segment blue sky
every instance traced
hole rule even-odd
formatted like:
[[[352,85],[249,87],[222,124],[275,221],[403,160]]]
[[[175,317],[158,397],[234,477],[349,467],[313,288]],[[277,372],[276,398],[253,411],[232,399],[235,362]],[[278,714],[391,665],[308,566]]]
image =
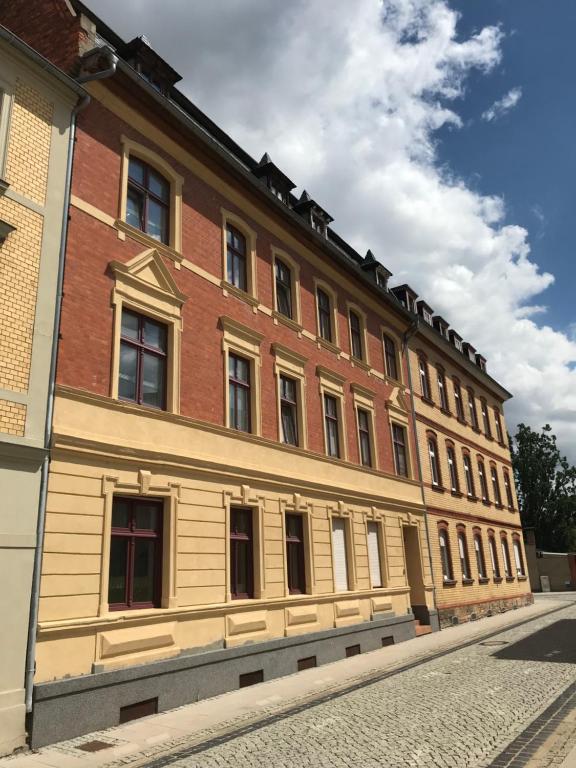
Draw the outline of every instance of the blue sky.
[[[506,203],[507,219],[528,229],[532,258],[544,269],[553,273],[557,281],[537,298],[548,307],[547,314],[535,318],[537,323],[546,322],[565,331],[576,321],[574,290],[576,283],[576,237],[574,227],[576,219],[576,90],[574,76],[576,69],[576,48],[574,38],[576,26],[576,1],[556,0],[546,3],[541,0],[453,0],[450,5],[461,14],[459,32],[464,38],[487,25],[501,25],[504,36],[501,44],[502,64],[489,73],[471,72],[464,99],[458,111],[465,124],[461,130],[443,129],[440,133],[439,157],[466,180],[467,184],[483,193],[502,195]],[[481,114],[500,97],[516,86],[522,88],[522,97],[515,107],[499,119],[489,122],[480,119]]]

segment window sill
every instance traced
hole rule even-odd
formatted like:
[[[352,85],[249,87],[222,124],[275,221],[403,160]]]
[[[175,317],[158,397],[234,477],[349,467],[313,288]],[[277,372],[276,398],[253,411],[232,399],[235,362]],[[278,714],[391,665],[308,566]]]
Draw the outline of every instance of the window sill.
[[[504,579],[500,576],[494,576],[493,579],[494,583],[501,583],[503,580]]]
[[[487,507],[489,507],[491,506],[491,502],[488,500],[482,500],[482,504]]]
[[[496,509],[500,510],[504,509],[504,506],[501,504],[495,504]]]
[[[422,401],[427,404],[431,407],[435,407],[435,404],[433,400],[423,395],[422,394],[421,399]]]
[[[508,506],[508,511],[513,512],[511,513],[515,513],[516,511],[514,507],[512,506]]]
[[[472,496],[468,495],[466,499],[470,502],[477,503],[478,499],[476,496]]]
[[[513,576],[507,576],[506,578],[506,582],[510,583],[514,581],[515,579],[515,577]]]
[[[222,280],[220,284],[223,290],[224,296],[230,294],[243,301],[253,307],[257,307],[259,304],[259,300],[252,295],[242,290],[225,280]]]
[[[527,580],[527,576],[525,575],[518,575],[517,577],[518,581],[525,581]]]
[[[272,315],[275,321],[284,325],[301,334],[303,330],[303,326],[296,321],[284,315],[276,310],[273,310]]]
[[[458,491],[452,490],[451,493],[452,496],[456,498],[462,498],[463,494],[462,493]]]
[[[443,408],[440,408],[441,413],[449,417],[452,417],[452,413],[448,410]]]
[[[332,342],[329,341],[318,335],[316,337],[317,344],[321,347],[323,347],[328,350],[335,353],[335,354],[340,355],[342,352],[341,348]]]
[[[508,447],[506,443],[501,441],[498,441],[498,445],[503,448],[507,448]]]
[[[464,418],[458,417],[457,416],[457,421],[462,425],[467,426],[467,422]]]
[[[353,356],[350,356],[350,361],[353,367],[357,367],[367,372],[371,371],[371,366],[363,360],[357,358]]]
[[[431,489],[436,492],[444,494],[445,490],[442,486],[431,484]]]
[[[4,179],[0,177],[0,196],[2,196],[9,187],[10,186],[9,182]]]
[[[462,585],[467,586],[474,584],[474,579],[470,578],[463,578],[462,581]]]
[[[444,579],[443,582],[443,586],[450,587],[452,587],[456,585],[456,580],[452,579]]]
[[[149,247],[154,249],[176,262],[180,263],[183,258],[182,254],[171,246],[154,238],[142,231],[120,219],[116,219],[114,226],[117,230],[123,233],[133,239]]]
[[[489,578],[485,577],[479,577],[478,582],[478,583],[483,585],[489,583]]]
[[[480,435],[482,434],[481,430],[477,427],[472,427],[473,431],[477,434]]]
[[[494,437],[493,439],[492,435],[488,434],[485,433],[485,437],[488,441],[493,442],[494,442]]]

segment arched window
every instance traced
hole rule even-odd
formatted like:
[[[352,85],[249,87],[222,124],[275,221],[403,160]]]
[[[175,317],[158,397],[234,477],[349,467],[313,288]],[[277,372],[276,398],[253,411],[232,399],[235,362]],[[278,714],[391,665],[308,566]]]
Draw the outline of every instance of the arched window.
[[[495,537],[493,532],[489,532],[488,536],[489,546],[493,576],[494,580],[499,580],[501,577],[496,542]]]
[[[501,544],[503,559],[504,571],[506,578],[513,578],[511,566],[510,556],[507,537],[505,533],[501,533]]]
[[[495,502],[497,506],[502,506],[502,501],[499,483],[496,466],[492,464],[491,469],[491,477],[494,495]]]
[[[476,531],[474,535],[474,547],[478,574],[480,579],[487,579],[487,575],[482,538],[480,532]]]
[[[454,379],[453,382],[454,393],[454,397],[456,409],[456,414],[459,421],[465,422],[465,417],[462,396],[461,386],[458,379]]]
[[[447,445],[447,454],[449,473],[451,487],[451,491],[458,494],[460,490],[459,485],[459,480],[454,449],[451,445]]]
[[[438,455],[438,449],[436,439],[433,437],[428,437],[428,447],[431,470],[431,477],[433,486],[440,487],[441,485],[441,476]]]
[[[471,461],[469,453],[463,453],[463,460],[465,475],[467,491],[468,497],[473,498],[475,497],[475,489],[474,480]]]
[[[390,336],[385,334],[383,337],[386,373],[391,379],[399,380],[396,347],[395,343]]]
[[[170,182],[147,163],[134,156],[130,156],[128,167],[128,178],[126,208],[126,222],[132,226],[144,232],[153,238],[165,244],[169,244],[170,212]]]
[[[428,369],[428,364],[426,360],[423,356],[419,356],[419,371],[421,391],[422,397],[430,401],[431,399],[431,393]]]
[[[478,472],[479,476],[482,501],[489,504],[489,495],[484,463],[482,459],[478,459]]]
[[[466,535],[464,529],[458,529],[458,546],[461,569],[463,580],[471,580],[471,575],[468,552]]]
[[[524,562],[520,539],[517,535],[514,535],[513,540],[513,548],[517,575],[523,577],[525,576]]]
[[[277,312],[292,320],[293,318],[292,287],[292,277],[290,268],[276,256],[275,263],[276,308]]]
[[[509,508],[512,509],[514,508],[513,498],[510,478],[508,470],[504,469],[503,472],[505,489],[507,502]]]
[[[246,237],[234,226],[227,224],[227,281],[232,285],[244,291],[248,291],[247,262],[247,248]]]
[[[476,407],[475,397],[474,392],[472,388],[468,388],[468,403],[469,409],[470,423],[475,430],[479,431],[478,417]]]
[[[448,398],[445,375],[444,370],[441,366],[437,366],[437,378],[439,397],[440,406],[443,411],[449,413],[449,407]]]
[[[453,575],[449,542],[448,535],[448,531],[446,527],[441,527],[439,530],[439,538],[440,556],[442,567],[443,579],[445,582],[449,581],[453,581]]]

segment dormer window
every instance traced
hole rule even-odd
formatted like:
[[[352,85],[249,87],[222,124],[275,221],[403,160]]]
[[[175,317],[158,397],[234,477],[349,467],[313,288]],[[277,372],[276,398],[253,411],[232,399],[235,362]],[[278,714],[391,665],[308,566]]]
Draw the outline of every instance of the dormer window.
[[[378,286],[384,289],[388,288],[387,287],[388,277],[382,270],[377,270],[376,275],[376,281]]]
[[[378,287],[387,290],[389,277],[390,278],[393,274],[381,264],[377,260],[371,250],[369,249],[366,254],[363,262],[361,266],[364,271],[369,274]]]
[[[462,338],[454,330],[450,330],[448,336],[450,341],[458,351],[462,352],[463,350]]]
[[[311,220],[311,225],[314,230],[323,236],[327,235],[326,234],[326,225],[324,221],[319,217],[313,214],[312,213]]]
[[[433,309],[422,300],[420,300],[417,305],[417,309],[418,313],[428,325],[433,325],[433,321],[432,317],[433,313]]]
[[[274,185],[275,184],[270,181],[269,188],[273,195],[286,204],[287,196],[285,191]]]
[[[327,227],[334,219],[312,199],[308,193],[304,190],[298,202],[293,206],[295,211],[304,217],[311,226],[314,231],[324,237],[327,237]]]
[[[296,186],[272,161],[269,155],[265,153],[258,164],[253,170],[253,174],[263,181],[274,196],[285,204],[288,204],[291,190]]]
[[[409,285],[405,284],[403,285],[392,288],[392,291],[404,307],[410,312],[415,312],[415,303],[418,295],[411,289]]]
[[[154,51],[146,37],[139,36],[120,48],[119,55],[126,61],[159,93],[167,94],[172,86],[183,78],[175,70]]]

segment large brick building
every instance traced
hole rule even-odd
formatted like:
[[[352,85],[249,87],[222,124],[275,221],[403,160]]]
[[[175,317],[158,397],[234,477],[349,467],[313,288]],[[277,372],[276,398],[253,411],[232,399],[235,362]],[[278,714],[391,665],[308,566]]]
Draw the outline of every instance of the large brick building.
[[[418,449],[407,346],[422,336],[427,350],[436,344],[387,285],[390,274],[370,253],[360,256],[330,228],[331,216],[305,192],[295,197],[294,185],[266,154],[259,162],[250,157],[174,87],[180,77],[141,37],[126,44],[78,1],[37,0],[32,4],[14,0],[1,20],[84,83],[93,100],[80,117],[75,151],[36,655],[37,667],[32,741],[35,745],[117,723],[136,706],[153,711],[405,639],[438,626]],[[454,361],[470,378],[477,377],[501,403],[504,391],[469,361]],[[525,594],[526,588],[515,579],[506,596]],[[469,514],[459,506],[443,518]],[[431,553],[437,552],[435,517]]]

